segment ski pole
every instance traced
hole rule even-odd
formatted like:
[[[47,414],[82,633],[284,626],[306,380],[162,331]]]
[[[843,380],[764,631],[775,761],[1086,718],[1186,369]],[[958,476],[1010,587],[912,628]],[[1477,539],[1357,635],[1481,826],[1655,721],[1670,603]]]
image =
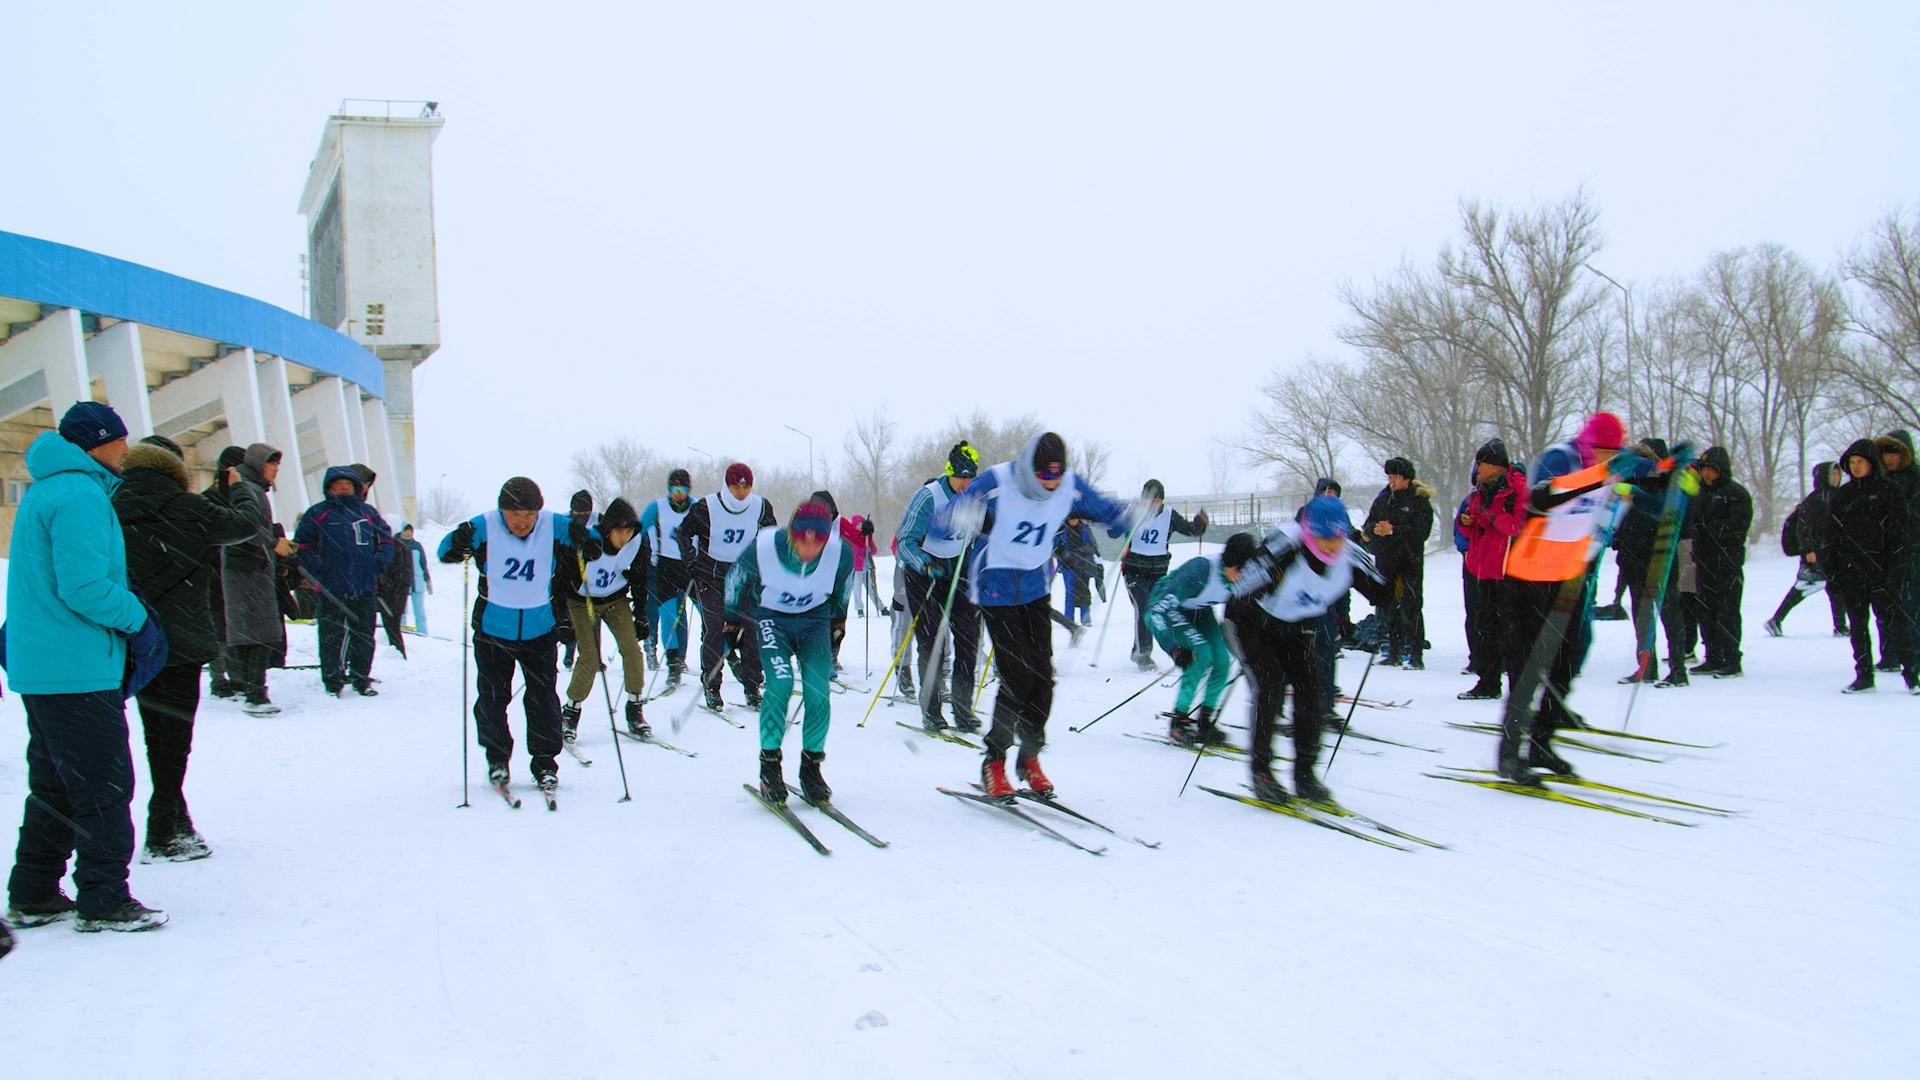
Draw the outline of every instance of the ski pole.
[[[1196,757],[1177,797],[1183,796],[1195,773],[1200,760],[1205,754],[1206,744],[1203,740],[1196,748]],[[1224,712],[1227,702],[1230,698],[1235,685],[1239,680],[1241,674],[1236,674],[1229,682],[1220,702],[1216,709],[1216,717]]]
[[[945,649],[950,629],[953,604],[964,566],[966,548],[963,547],[961,556],[952,568],[952,579],[942,618],[926,663],[921,672],[921,682],[918,694],[918,703],[924,718],[931,703],[937,710],[940,690],[946,688],[936,683],[931,677],[931,672],[937,667],[944,666]],[[941,683],[945,682],[944,674]]]
[[[467,727],[468,715],[469,662],[470,658],[469,641],[470,622],[469,607],[470,561],[463,560],[462,664],[461,742],[463,769],[463,802],[458,806],[464,808],[469,807],[468,790],[470,783],[469,756]]]
[[[858,726],[864,728],[871,714],[906,650],[913,641],[914,630],[917,625],[917,613],[911,619],[907,633],[903,637],[902,645],[896,652],[893,660],[876,689],[868,710]]]
[[[625,771],[620,735],[615,722],[615,715],[606,673],[606,665],[603,661],[600,665],[599,674],[609,717],[610,729],[616,751],[616,757],[623,783],[623,797],[618,802],[632,801]],[[597,639],[597,625],[595,629]]]
[[[1117,711],[1155,686],[1168,673],[1164,671],[1156,671],[1151,681],[1137,691],[1084,725],[1077,727],[1069,726],[1069,732],[1082,732],[1090,728],[1106,717]]]
[[[984,693],[984,688],[991,676],[995,653],[998,646],[991,646],[985,663],[982,668],[982,672],[974,703],[974,710],[978,710],[980,700]]]
[[[1335,748],[1330,757],[1325,771],[1330,771],[1346,732],[1356,710],[1366,682],[1377,655],[1377,650],[1369,649],[1368,663],[1350,704],[1348,716],[1337,737]],[[1296,694],[1296,709],[1298,699]]]
[[[1103,599],[1106,609],[1103,615],[1101,630],[1096,642],[1096,647],[1089,666],[1097,668],[1115,602],[1107,602]],[[1135,521],[1130,528],[1116,565],[1121,571],[1122,579],[1121,583],[1124,587],[1124,559],[1139,527],[1147,519],[1143,518]]]

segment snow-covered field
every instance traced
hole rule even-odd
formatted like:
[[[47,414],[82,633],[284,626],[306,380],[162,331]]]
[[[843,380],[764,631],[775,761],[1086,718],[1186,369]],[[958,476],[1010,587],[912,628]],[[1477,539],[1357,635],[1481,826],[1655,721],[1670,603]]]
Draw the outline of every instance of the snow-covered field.
[[[1587,777],[1741,811],[1682,828],[1424,778],[1436,766],[1490,767],[1493,737],[1446,726],[1495,720],[1498,703],[1465,703],[1457,558],[1435,557],[1428,570],[1429,671],[1373,670],[1366,696],[1414,701],[1402,711],[1359,710],[1357,729],[1441,753],[1348,740],[1328,780],[1348,806],[1453,847],[1404,854],[1182,787],[1191,756],[1125,735],[1156,731],[1173,691],[1155,689],[1084,735],[1067,732],[1144,684],[1126,659],[1124,598],[1097,670],[1062,638],[1049,768],[1067,804],[1163,846],[1154,851],[1084,828],[1067,831],[1109,851],[1092,858],[994,811],[936,794],[977,776],[976,754],[896,728],[910,709],[881,705],[861,730],[866,698],[838,694],[826,772],[845,811],[893,844],[877,850],[802,807],[834,855],[819,857],[740,789],[755,773],[755,736],[697,711],[675,739],[699,758],[626,744],[627,803],[597,692],[581,740],[593,767],[562,757],[560,812],[508,808],[475,778],[469,809],[461,803],[460,579],[437,568],[432,629],[455,640],[412,641],[412,660],[380,651],[381,698],[331,701],[313,671],[274,673],[280,717],[253,720],[225,701],[202,706],[187,794],[214,858],[133,868],[134,895],[173,917],[157,934],[81,936],[64,927],[27,931],[0,969],[5,1075],[184,1077],[1155,1077],[1210,1074],[1321,1077],[1913,1077],[1920,1057],[1917,799],[1909,776],[1920,744],[1920,703],[1884,678],[1878,696],[1841,697],[1851,663],[1819,597],[1800,608],[1780,641],[1759,629],[1792,577],[1788,560],[1759,558],[1748,566],[1746,678],[1640,694],[1632,731],[1719,747],[1698,751],[1613,742],[1662,763],[1571,752]],[[1595,724],[1617,728],[1626,705],[1631,628],[1606,622],[1574,704]],[[13,814],[24,793],[24,725],[12,694],[0,706],[0,807]],[[844,652],[855,682],[877,683],[887,662],[885,623],[875,620],[868,681],[858,620]],[[1195,782],[1233,788],[1244,766],[1206,758]],[[313,629],[293,628],[295,662],[312,662]],[[648,710],[662,731],[687,692]],[[1348,656],[1341,683],[1355,686],[1363,659]],[[873,1010],[887,1025],[855,1028]]]

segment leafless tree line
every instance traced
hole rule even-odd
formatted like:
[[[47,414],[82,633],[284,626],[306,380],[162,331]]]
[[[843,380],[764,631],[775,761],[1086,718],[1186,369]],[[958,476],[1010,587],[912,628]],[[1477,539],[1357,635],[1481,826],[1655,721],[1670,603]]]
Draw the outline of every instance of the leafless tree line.
[[[1721,252],[1696,271],[1638,286],[1618,284],[1591,264],[1604,247],[1597,210],[1584,190],[1564,200],[1511,212],[1463,201],[1458,242],[1444,246],[1430,267],[1407,265],[1365,287],[1345,282],[1338,290],[1346,315],[1335,330],[1348,356],[1312,356],[1272,373],[1238,448],[1249,464],[1271,470],[1282,493],[1308,493],[1316,477],[1350,475],[1369,487],[1381,460],[1397,455],[1413,459],[1444,511],[1465,495],[1474,450],[1497,435],[1520,461],[1571,435],[1585,415],[1602,407],[1620,413],[1632,434],[1728,447],[1738,477],[1755,494],[1755,537],[1772,532],[1809,485],[1812,466],[1858,437],[1920,422],[1920,214],[1889,212],[1830,270],[1774,243]]]

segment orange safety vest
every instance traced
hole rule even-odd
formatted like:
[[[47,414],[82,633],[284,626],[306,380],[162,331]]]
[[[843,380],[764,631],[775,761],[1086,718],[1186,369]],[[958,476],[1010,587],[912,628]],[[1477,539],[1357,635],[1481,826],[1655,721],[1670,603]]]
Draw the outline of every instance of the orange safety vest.
[[[1594,489],[1551,508],[1541,516],[1530,517],[1513,543],[1507,565],[1507,576],[1524,580],[1546,582],[1563,581],[1580,576],[1586,571],[1595,527],[1609,514],[1617,497],[1605,462],[1554,478],[1549,482],[1553,492],[1568,492],[1590,487]]]

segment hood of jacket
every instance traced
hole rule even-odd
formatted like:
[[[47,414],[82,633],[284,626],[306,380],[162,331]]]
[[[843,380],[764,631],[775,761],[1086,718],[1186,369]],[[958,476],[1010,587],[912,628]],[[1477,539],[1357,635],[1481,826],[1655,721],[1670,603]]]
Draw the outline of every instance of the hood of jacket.
[[[1830,491],[1832,487],[1830,480],[1831,473],[1838,463],[1833,461],[1824,461],[1815,466],[1812,475],[1813,493],[1821,493]]]
[[[247,447],[238,468],[243,477],[265,489],[272,489],[273,485],[264,477],[264,469],[274,455],[280,453],[277,449],[265,443],[254,443]]]
[[[67,472],[82,474],[98,482],[109,497],[117,488],[121,480],[114,472],[77,446],[55,432],[42,432],[30,445],[24,457],[30,476],[37,482]]]
[[[1723,480],[1732,478],[1730,455],[1726,448],[1719,446],[1711,446],[1703,453],[1698,463],[1700,467],[1711,468],[1717,470]]]
[[[114,507],[123,524],[163,520],[172,502],[190,491],[189,477],[184,462],[174,455],[156,446],[136,444],[125,459],[120,486],[114,497]]]
[[[1839,465],[1849,480],[1853,479],[1849,463],[1850,459],[1857,456],[1869,461],[1871,468],[1868,478],[1880,475],[1885,471],[1876,451],[1876,440],[1868,438],[1860,438],[1850,445],[1840,458]]]
[[[1034,473],[1033,466],[1041,434],[1035,434],[1025,442],[1019,454],[1011,464],[1014,482],[1020,493],[1031,500],[1043,501],[1050,495]]]
[[[122,479],[131,480],[136,472],[150,472],[172,482],[183,492],[191,490],[190,477],[184,461],[178,456],[160,447],[144,443],[137,443],[130,450],[122,465]]]
[[[1913,453],[1910,442],[1906,441],[1900,437],[1904,432],[1895,431],[1872,441],[1875,455],[1890,453],[1899,455],[1901,461],[1895,470],[1905,470],[1913,465]]]
[[[351,466],[335,466],[328,468],[324,475],[322,485],[322,493],[325,494],[328,488],[337,480],[347,480],[354,485],[353,497],[356,501],[364,499],[366,484],[357,467]],[[326,495],[326,501],[333,502],[338,496]]]

